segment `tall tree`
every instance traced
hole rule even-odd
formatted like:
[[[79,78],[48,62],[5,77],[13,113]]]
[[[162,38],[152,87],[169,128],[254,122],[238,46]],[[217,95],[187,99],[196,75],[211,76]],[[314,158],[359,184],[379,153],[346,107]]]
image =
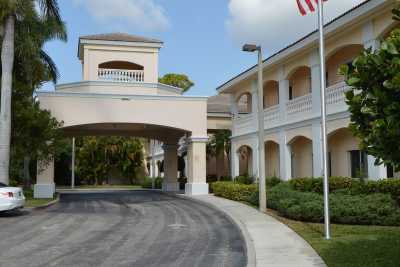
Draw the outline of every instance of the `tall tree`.
[[[354,90],[349,91],[346,96],[351,116],[350,130],[360,139],[360,147],[369,154],[377,158],[376,164],[380,164],[393,165],[398,172],[400,169],[400,61],[400,29],[396,28],[387,39],[383,41],[380,49],[373,51],[370,49],[365,50],[361,55],[354,60],[352,69],[347,66],[342,66],[341,73],[346,76],[347,85],[353,86]],[[394,19],[400,21],[400,9],[393,9]]]
[[[183,92],[185,92],[189,90],[194,84],[189,78],[187,75],[182,74],[178,74],[170,73],[171,74],[166,74],[162,77],[159,80],[159,82],[164,84],[169,85],[183,89]]]
[[[20,25],[21,29],[25,27],[27,35],[23,39],[24,44],[28,48],[41,48],[43,44],[39,40],[48,39],[56,36],[61,37],[65,36],[64,26],[59,13],[58,5],[56,0],[0,0],[0,32],[2,41],[1,56],[2,77],[1,82],[0,130],[0,182],[8,184],[9,180],[10,153],[11,133],[11,107],[14,61],[16,49],[15,44],[15,34],[16,24]],[[44,21],[54,26],[47,28],[48,32],[45,32],[46,38],[36,40],[37,42],[29,43],[29,41],[35,40],[36,37],[32,38],[30,28],[35,29],[37,24],[31,23],[34,19]],[[47,54],[46,55],[41,49],[38,55],[45,62],[52,63]],[[32,79],[35,70],[33,68],[30,73]],[[33,49],[29,51],[35,53],[36,49]],[[23,50],[27,54],[29,50]],[[35,8],[37,4],[39,9]],[[16,44],[22,46],[22,44]]]

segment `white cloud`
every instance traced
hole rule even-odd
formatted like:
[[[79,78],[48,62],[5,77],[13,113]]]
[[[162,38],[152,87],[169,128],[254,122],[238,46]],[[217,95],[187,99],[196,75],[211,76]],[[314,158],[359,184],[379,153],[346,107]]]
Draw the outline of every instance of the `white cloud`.
[[[268,53],[274,52],[295,41],[313,30],[317,28],[317,15],[314,14],[302,17],[299,13],[295,0],[229,0],[229,10],[230,16],[226,22],[226,27],[230,35],[236,43],[241,44],[248,42],[261,43]],[[328,21],[343,13],[347,10],[364,1],[365,0],[330,0],[324,5],[326,17],[325,20]]]
[[[104,25],[116,25],[128,29],[133,27],[138,29],[141,31],[157,31],[164,30],[169,27],[169,22],[165,14],[163,7],[151,0],[74,0],[76,5],[84,7],[93,18]]]

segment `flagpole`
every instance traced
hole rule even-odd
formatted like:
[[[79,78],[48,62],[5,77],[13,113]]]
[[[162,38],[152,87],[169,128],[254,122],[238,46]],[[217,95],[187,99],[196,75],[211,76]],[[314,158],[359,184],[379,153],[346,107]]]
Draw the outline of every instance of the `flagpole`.
[[[329,184],[328,175],[327,152],[328,147],[327,142],[327,137],[326,114],[326,103],[325,98],[326,88],[325,65],[325,55],[324,32],[324,24],[323,5],[323,1],[319,0],[318,3],[319,39],[320,65],[320,73],[321,91],[321,95],[322,137],[322,149],[323,171],[323,179],[324,201],[324,209],[325,237],[328,241],[331,237],[330,229],[329,196]]]

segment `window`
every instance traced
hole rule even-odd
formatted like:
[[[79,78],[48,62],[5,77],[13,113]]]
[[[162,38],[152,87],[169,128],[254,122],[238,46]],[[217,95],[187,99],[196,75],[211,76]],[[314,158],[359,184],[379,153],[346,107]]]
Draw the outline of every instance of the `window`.
[[[325,77],[325,81],[327,88],[329,85],[329,73],[330,72],[326,71]]]
[[[368,172],[367,155],[365,152],[358,150],[352,150],[354,151],[349,151],[350,155],[351,171],[351,177],[356,178],[364,178],[368,177]]]
[[[350,71],[354,70],[353,61],[353,60],[349,61],[344,64],[347,65],[349,69],[349,71]]]
[[[394,178],[394,169],[392,165],[388,165],[386,166],[387,170],[387,178]]]
[[[289,100],[292,100],[293,98],[293,87],[291,86],[289,86]]]
[[[331,152],[328,152],[328,176],[331,177],[332,175],[332,167],[331,156]]]

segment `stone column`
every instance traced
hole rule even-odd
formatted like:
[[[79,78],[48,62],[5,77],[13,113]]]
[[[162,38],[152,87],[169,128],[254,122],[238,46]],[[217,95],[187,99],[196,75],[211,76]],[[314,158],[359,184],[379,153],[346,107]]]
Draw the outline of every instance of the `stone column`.
[[[206,144],[209,138],[196,138],[192,137],[189,141],[188,149],[187,154],[188,152],[188,181],[185,187],[185,194],[190,195],[203,195],[209,193],[209,187],[206,181]]]
[[[316,177],[322,177],[323,175],[322,144],[322,129],[320,120],[313,122],[312,127],[312,148],[313,152],[312,156],[313,164],[313,176]]]
[[[49,165],[44,166],[40,163],[38,163],[37,170],[37,181],[35,185],[34,186],[34,198],[38,199],[49,198],[53,198],[54,196],[55,191],[54,174],[54,159],[53,159],[47,164]]]
[[[363,34],[362,39],[363,37],[363,43],[365,48],[371,48],[373,51],[378,49],[380,46],[380,41],[375,38],[374,29],[374,25],[372,21],[368,21],[370,22],[365,23],[363,27]]]
[[[179,184],[177,179],[178,177],[178,156],[177,152],[178,146],[177,144],[165,144],[163,145],[164,153],[164,178],[162,187],[163,191],[170,192],[174,192],[179,191]]]
[[[321,117],[321,83],[320,70],[319,55],[317,50],[310,54],[309,59],[310,66],[311,72],[311,83],[312,105],[312,112],[314,116]]]
[[[282,121],[286,120],[286,103],[288,102],[289,98],[289,81],[284,75],[284,71],[282,67],[279,72],[279,100],[280,116],[280,120]]]
[[[292,178],[291,169],[292,169],[291,164],[292,157],[291,156],[291,150],[290,145],[287,144],[286,135],[283,129],[280,133],[279,138],[280,139],[279,146],[279,150],[280,164],[279,162],[280,170],[280,176],[281,180],[288,180]]]
[[[258,168],[259,163],[259,159],[258,144],[258,140],[254,140],[255,145],[251,147],[253,152],[248,154],[250,158],[249,171],[249,175],[257,178],[258,180],[260,176],[259,173],[259,166]]]
[[[233,179],[238,176],[239,176],[239,171],[240,163],[239,156],[237,150],[238,149],[235,144],[234,141],[231,140],[231,173],[232,179]]]

